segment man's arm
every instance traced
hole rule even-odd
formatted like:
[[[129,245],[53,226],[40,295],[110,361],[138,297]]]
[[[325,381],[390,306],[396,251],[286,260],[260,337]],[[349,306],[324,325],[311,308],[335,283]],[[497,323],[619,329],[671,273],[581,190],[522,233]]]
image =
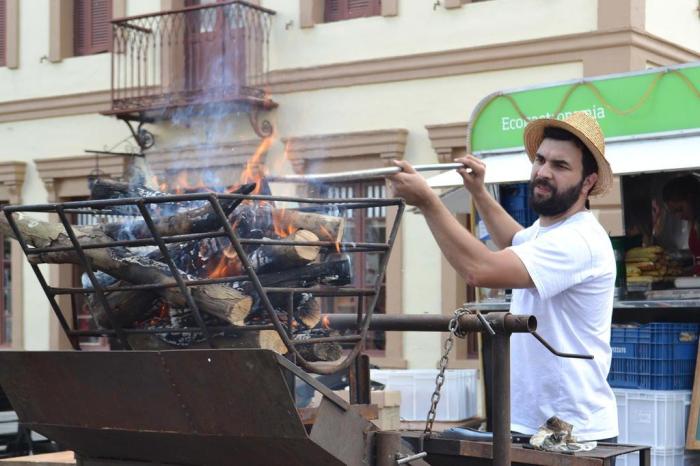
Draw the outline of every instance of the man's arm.
[[[507,249],[496,252],[490,250],[459,223],[418,173],[407,162],[396,162],[404,171],[389,178],[395,195],[404,198],[406,202],[419,208],[423,214],[442,252],[453,267],[470,285],[497,288],[530,288],[534,285],[526,268],[515,253]]]
[[[465,165],[465,169],[458,170],[463,179],[465,187],[471,194],[479,214],[486,226],[492,239],[500,250],[512,245],[514,234],[523,229],[488,192],[484,184],[485,164],[479,159],[471,155],[466,156],[455,161]],[[466,168],[472,169],[470,174]]]

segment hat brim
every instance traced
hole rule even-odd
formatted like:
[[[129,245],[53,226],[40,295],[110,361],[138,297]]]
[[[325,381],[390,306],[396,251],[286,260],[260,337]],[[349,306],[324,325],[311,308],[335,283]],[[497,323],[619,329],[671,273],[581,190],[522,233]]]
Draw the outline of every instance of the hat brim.
[[[597,163],[598,168],[597,172],[598,180],[589,194],[592,196],[599,196],[604,194],[612,188],[613,180],[613,175],[612,170],[607,160],[604,155],[588,136],[576,127],[564,121],[556,119],[538,119],[529,123],[524,130],[524,143],[527,155],[531,161],[534,161],[537,151],[543,140],[545,128],[554,127],[563,129],[575,135],[591,152]]]

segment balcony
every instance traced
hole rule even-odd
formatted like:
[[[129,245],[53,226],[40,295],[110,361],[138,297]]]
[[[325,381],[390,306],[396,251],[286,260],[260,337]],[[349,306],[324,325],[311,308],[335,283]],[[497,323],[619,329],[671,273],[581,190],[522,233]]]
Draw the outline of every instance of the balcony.
[[[129,121],[149,121],[172,118],[176,111],[183,108],[203,114],[211,106],[250,113],[252,123],[259,110],[275,107],[266,90],[267,81],[269,36],[273,11],[241,1],[230,1],[158,13],[129,17],[113,21],[113,37],[111,83],[111,110],[103,113]]]

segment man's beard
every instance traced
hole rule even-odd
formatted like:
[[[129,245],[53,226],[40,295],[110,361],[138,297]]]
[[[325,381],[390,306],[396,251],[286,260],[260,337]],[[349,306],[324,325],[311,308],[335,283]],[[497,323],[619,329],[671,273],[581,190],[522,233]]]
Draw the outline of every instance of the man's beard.
[[[558,190],[545,179],[534,179],[529,184],[529,198],[528,202],[531,208],[537,213],[542,216],[549,217],[557,216],[569,210],[578,199],[582,189],[583,183],[583,179],[577,184],[558,194]],[[537,199],[534,190],[536,186],[543,186],[549,188],[551,195],[545,199]]]

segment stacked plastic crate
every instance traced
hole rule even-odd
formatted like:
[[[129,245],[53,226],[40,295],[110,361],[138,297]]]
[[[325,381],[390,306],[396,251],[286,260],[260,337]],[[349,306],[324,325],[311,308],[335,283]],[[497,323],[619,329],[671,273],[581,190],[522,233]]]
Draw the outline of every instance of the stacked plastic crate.
[[[683,466],[690,456],[684,450],[685,438],[698,344],[698,335],[700,328],[699,324],[652,323],[638,326],[616,326],[612,328],[611,343],[613,354],[611,369],[608,380],[615,393],[617,400],[620,435],[619,442],[624,443],[648,445],[652,447],[652,466]],[[638,455],[627,455],[620,458],[617,464],[623,466],[639,465]]]

